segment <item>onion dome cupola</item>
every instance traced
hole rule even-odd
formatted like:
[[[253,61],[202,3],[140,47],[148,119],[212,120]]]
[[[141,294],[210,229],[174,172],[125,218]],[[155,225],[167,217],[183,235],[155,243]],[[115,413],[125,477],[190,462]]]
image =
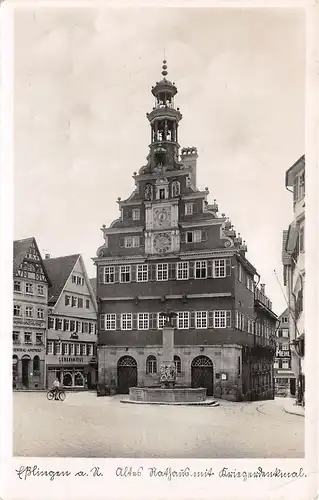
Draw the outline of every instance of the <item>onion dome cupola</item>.
[[[174,98],[178,91],[174,83],[167,79],[167,65],[164,59],[162,69],[163,79],[156,84],[152,89],[152,93],[155,98],[155,104],[151,112],[146,114],[150,123],[151,129],[151,136],[150,153],[148,157],[148,170],[155,173],[158,169],[173,170],[180,168],[179,157],[178,130],[178,124],[182,117],[179,108],[175,108]]]

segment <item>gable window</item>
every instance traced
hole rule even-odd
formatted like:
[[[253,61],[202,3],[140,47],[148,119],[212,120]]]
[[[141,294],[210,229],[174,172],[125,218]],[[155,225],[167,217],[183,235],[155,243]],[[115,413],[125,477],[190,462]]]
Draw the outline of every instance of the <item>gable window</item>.
[[[148,330],[149,328],[149,314],[147,313],[138,313],[138,329],[141,330]]]
[[[125,248],[139,247],[140,245],[140,237],[138,236],[128,236],[124,238],[124,244]]]
[[[37,292],[39,296],[44,296],[44,285],[37,285]]]
[[[19,305],[14,305],[13,310],[13,316],[20,317],[21,317],[22,313],[21,315],[21,306]]]
[[[89,323],[87,322],[83,322],[82,325],[82,333],[89,333]]]
[[[62,331],[63,329],[63,320],[60,318],[56,318],[56,320],[55,324],[56,330],[58,330]]]
[[[78,298],[78,308],[83,308],[83,298]]]
[[[87,354],[88,356],[92,356],[93,354],[93,344],[88,344],[87,347]]]
[[[192,215],[193,213],[193,205],[194,207],[193,203],[186,203],[185,206],[185,215]]]
[[[243,273],[242,266],[239,262],[238,267],[238,279],[241,283],[242,281]]]
[[[120,282],[122,283],[126,283],[131,281],[131,266],[120,266]]]
[[[305,172],[304,172],[300,175],[299,186],[299,192],[300,200],[305,194]]]
[[[26,293],[29,294],[33,294],[33,284],[31,283],[26,283],[25,289],[26,287]]]
[[[71,303],[72,307],[77,307],[78,300],[77,297],[72,296],[71,299]]]
[[[104,268],[104,278],[103,282],[106,283],[114,283],[115,281],[115,267],[113,266],[107,266],[105,267]]]
[[[67,295],[65,295],[65,306],[70,306],[71,304],[71,296]]]
[[[74,320],[70,320],[70,332],[75,332],[76,326],[76,321]]]
[[[90,300],[88,299],[86,299],[86,309],[90,309]]]
[[[72,275],[72,283],[76,283],[77,278],[76,277],[75,275]]]
[[[132,212],[132,219],[135,220],[140,220],[140,209],[133,209]]]
[[[140,264],[138,265],[137,266],[137,281],[140,282],[147,282],[148,280],[148,264]]]
[[[26,313],[26,317],[30,318],[33,317],[33,307],[26,307],[25,311]]]
[[[40,319],[44,319],[44,309],[40,308],[38,308],[37,311],[37,318]]]
[[[78,343],[76,344],[75,345],[76,355],[80,355],[80,344]]]
[[[146,374],[153,374],[157,373],[157,361],[155,356],[153,355],[151,355],[147,357],[146,364]]]
[[[14,281],[14,292],[19,292],[23,291],[21,289],[21,282],[19,281]]]
[[[185,280],[189,279],[189,262],[178,262],[177,265],[177,279],[180,280]]]
[[[41,344],[42,346],[43,342],[43,334],[41,333],[36,333],[36,344]]]
[[[286,316],[282,318],[282,322],[284,323],[288,323],[288,317]]]
[[[93,323],[89,323],[89,332],[90,334],[94,334],[95,332],[95,324]]]
[[[64,319],[63,322],[63,330],[66,331],[70,331],[70,320],[66,319]]]
[[[195,261],[195,279],[203,279],[207,278],[207,261]]]
[[[157,281],[167,281],[168,279],[168,264],[166,263],[162,263],[164,264],[157,264]]]
[[[177,318],[177,328],[180,329],[188,329],[189,327],[189,312],[187,311],[182,311],[184,312],[179,312]]]
[[[230,276],[231,272],[231,270],[230,259],[214,259],[213,262],[213,278],[222,278],[228,276]]]
[[[207,328],[207,311],[196,311],[195,322],[196,328],[201,329]]]
[[[116,330],[116,314],[114,313],[107,313],[109,314],[105,314],[105,330]]]

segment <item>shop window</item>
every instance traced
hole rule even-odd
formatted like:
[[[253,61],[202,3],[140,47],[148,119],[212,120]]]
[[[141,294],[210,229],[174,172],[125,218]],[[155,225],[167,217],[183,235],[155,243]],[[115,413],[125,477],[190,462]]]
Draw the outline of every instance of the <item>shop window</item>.
[[[83,387],[84,385],[84,378],[82,373],[80,372],[76,372],[75,375],[74,381],[74,385],[77,387]]]
[[[73,385],[72,374],[69,372],[65,372],[63,375],[63,386],[67,387],[71,387]]]
[[[40,360],[39,356],[34,356],[33,361],[33,375],[39,375],[40,373]]]

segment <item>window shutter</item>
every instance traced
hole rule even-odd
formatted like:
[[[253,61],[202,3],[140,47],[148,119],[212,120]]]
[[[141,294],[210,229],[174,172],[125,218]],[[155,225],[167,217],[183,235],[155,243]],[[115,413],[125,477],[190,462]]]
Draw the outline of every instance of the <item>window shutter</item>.
[[[168,278],[169,280],[173,280],[176,279],[176,263],[169,263],[168,266]]]
[[[194,261],[190,261],[189,264],[189,279],[193,279],[194,277]]]
[[[119,245],[121,248],[125,247],[125,239],[124,237],[120,237],[119,240]]]
[[[199,211],[198,210],[197,202],[193,202],[192,204],[193,206],[193,214],[195,214]]]
[[[206,230],[202,230],[201,235],[201,241],[207,241],[208,237],[207,232]]]
[[[232,317],[231,310],[227,310],[226,313],[226,326],[227,328],[231,328],[232,326]]]
[[[105,314],[101,314],[100,317],[100,330],[105,330]],[[77,330],[78,332],[78,329]]]
[[[121,330],[121,314],[119,313],[117,314],[116,315],[116,328],[117,330]]]
[[[180,241],[181,243],[185,243],[185,234],[186,234],[185,232],[181,232],[180,235]]]
[[[99,283],[103,283],[104,281],[104,266],[99,266],[98,269],[98,281]]]
[[[214,311],[208,311],[208,328],[213,328],[214,324]]]
[[[226,276],[231,276],[231,259],[226,259]]]
[[[132,265],[131,268],[131,282],[135,282],[136,280],[136,265]]]
[[[157,314],[155,313],[150,313],[149,316],[149,328],[152,329],[156,329],[157,327]]]
[[[151,281],[155,281],[156,279],[156,264],[152,264],[150,265],[149,274],[149,280]]]
[[[137,318],[137,313],[133,313],[132,318],[132,328],[133,330],[137,330],[138,329]]]
[[[119,281],[119,273],[120,271],[119,266],[115,266],[114,281],[116,283],[120,282]]]
[[[212,260],[208,260],[207,263],[207,277],[210,278],[212,277]]]
[[[191,311],[190,316],[190,328],[195,328],[195,311]]]

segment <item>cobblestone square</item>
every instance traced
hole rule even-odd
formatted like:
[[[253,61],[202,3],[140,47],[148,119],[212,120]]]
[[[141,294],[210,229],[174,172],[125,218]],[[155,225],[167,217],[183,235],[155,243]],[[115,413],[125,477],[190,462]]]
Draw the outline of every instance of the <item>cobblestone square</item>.
[[[13,452],[15,456],[103,458],[278,458],[302,458],[304,454],[304,417],[284,412],[284,399],[246,403],[236,403],[221,401],[219,407],[180,406],[182,407],[146,405],[122,404],[120,396],[97,398],[94,392],[67,393],[65,402],[47,400],[45,392],[34,393],[15,392],[13,396]]]

